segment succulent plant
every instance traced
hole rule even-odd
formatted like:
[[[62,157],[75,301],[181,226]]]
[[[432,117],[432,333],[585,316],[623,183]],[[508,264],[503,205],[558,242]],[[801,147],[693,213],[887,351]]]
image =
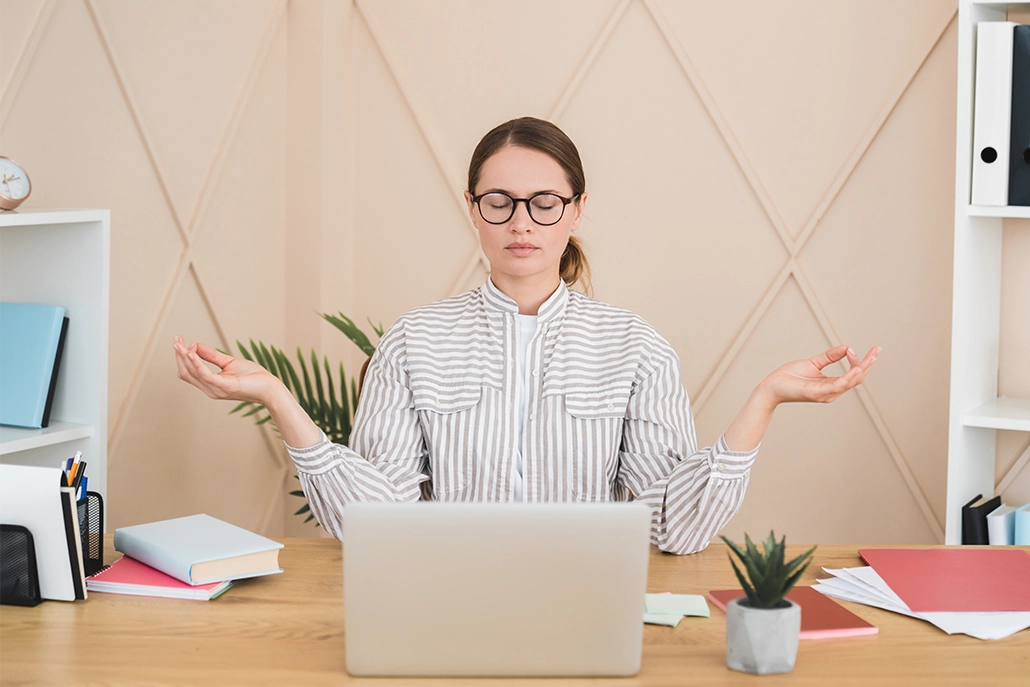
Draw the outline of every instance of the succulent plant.
[[[748,599],[748,605],[755,608],[769,609],[778,607],[810,563],[815,546],[789,562],[784,562],[785,537],[777,542],[772,530],[764,545],[764,553],[759,550],[745,533],[745,549],[722,535],[721,538],[739,558],[747,572],[747,580],[730,555],[730,561]]]

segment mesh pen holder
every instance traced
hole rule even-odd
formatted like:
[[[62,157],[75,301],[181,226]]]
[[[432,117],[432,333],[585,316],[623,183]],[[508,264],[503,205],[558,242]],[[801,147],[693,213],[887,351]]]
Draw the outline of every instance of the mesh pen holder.
[[[82,550],[84,575],[88,577],[103,568],[103,552],[104,512],[103,499],[100,493],[90,491],[77,505]]]
[[[20,525],[0,524],[0,603],[21,606],[37,606],[42,600],[40,589],[33,537],[28,529]]]

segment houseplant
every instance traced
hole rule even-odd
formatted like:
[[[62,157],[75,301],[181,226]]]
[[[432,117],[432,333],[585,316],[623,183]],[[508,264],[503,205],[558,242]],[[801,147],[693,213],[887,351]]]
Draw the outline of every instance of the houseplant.
[[[237,340],[237,346],[242,357],[259,364],[282,381],[304,410],[333,443],[347,444],[351,433],[359,392],[358,380],[354,377],[348,378],[341,362],[338,373],[338,392],[333,380],[333,373],[327,357],[320,362],[317,354],[313,349],[310,355],[311,373],[299,347],[297,352],[300,374],[283,351],[273,346],[251,340],[249,348]],[[342,313],[335,315],[320,313],[320,316],[339,330],[369,357],[376,350],[368,336],[349,318]],[[231,410],[230,414],[246,411],[242,417],[256,416],[256,424],[264,424],[272,420],[263,405],[243,401]],[[294,515],[306,515],[305,524],[314,518],[306,501]],[[382,325],[373,325],[370,319],[369,323],[378,338],[385,333]],[[305,500],[303,491],[298,489],[289,493]]]
[[[743,564],[747,579],[730,555],[730,561],[746,596],[731,601],[726,608],[726,659],[729,669],[755,674],[789,673],[794,668],[799,638],[801,614],[800,606],[784,598],[810,563],[815,547],[788,562],[784,561],[785,537],[778,542],[771,531],[764,545],[763,554],[745,534],[745,549],[725,537],[721,537]]]

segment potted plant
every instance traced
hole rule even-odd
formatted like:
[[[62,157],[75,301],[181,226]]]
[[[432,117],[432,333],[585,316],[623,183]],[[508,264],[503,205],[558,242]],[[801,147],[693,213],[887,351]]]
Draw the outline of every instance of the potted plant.
[[[725,537],[721,537],[739,559],[747,572],[747,579],[730,556],[730,561],[746,596],[731,601],[726,607],[726,661],[730,669],[758,675],[791,672],[795,663],[800,631],[801,609],[797,604],[785,598],[810,563],[815,547],[786,563],[784,559],[785,537],[778,542],[771,531],[764,545],[764,553],[759,551],[746,534],[744,549]]]

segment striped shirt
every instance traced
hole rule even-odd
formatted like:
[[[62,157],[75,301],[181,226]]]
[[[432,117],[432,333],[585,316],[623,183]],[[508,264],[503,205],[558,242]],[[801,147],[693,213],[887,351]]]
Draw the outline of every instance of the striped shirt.
[[[634,498],[652,508],[651,541],[663,550],[681,554],[702,550],[740,507],[758,449],[744,453],[730,451],[722,436],[714,446],[698,450],[689,399],[680,377],[678,358],[669,343],[639,316],[572,291],[562,282],[538,311],[538,327],[526,355],[530,372],[522,441],[523,497],[526,502],[624,501]],[[513,501],[518,420],[515,352],[518,305],[488,281],[481,288],[405,313],[383,337],[369,364],[349,448],[323,439],[310,448],[288,448],[313,514],[328,532],[340,538],[344,504],[353,501]]]

